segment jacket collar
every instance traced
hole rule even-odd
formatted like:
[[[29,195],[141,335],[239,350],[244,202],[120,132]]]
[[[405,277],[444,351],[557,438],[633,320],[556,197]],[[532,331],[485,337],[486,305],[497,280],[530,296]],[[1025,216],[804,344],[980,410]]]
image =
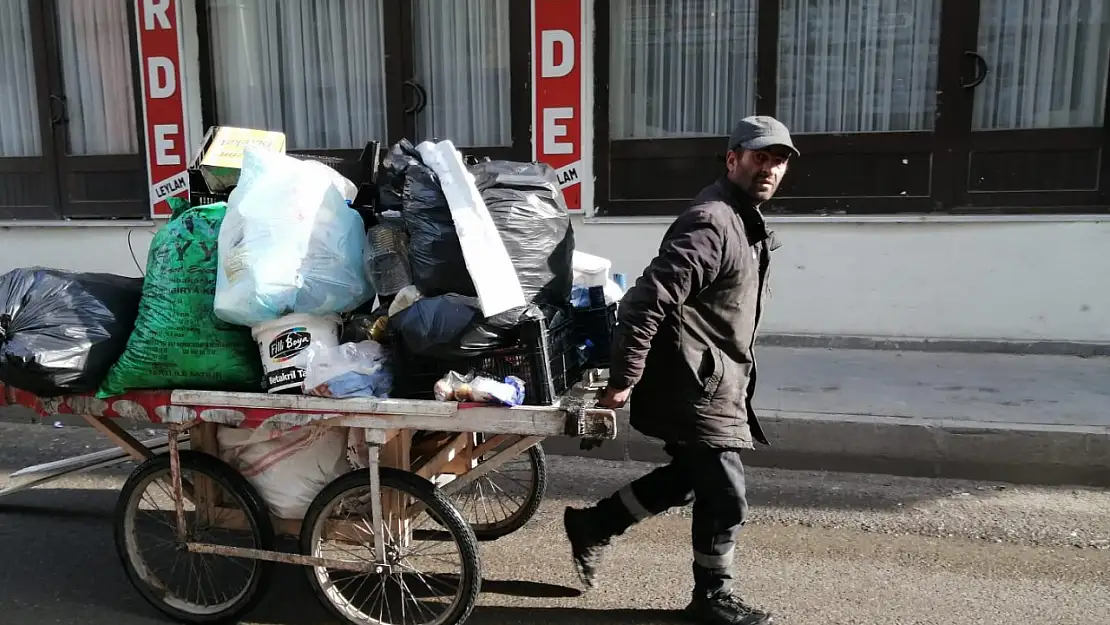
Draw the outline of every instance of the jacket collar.
[[[746,192],[722,175],[717,182],[721,197],[732,207],[735,213],[743,222],[746,235],[750,244],[754,245],[773,237],[773,233],[769,232],[764,218],[756,202]]]

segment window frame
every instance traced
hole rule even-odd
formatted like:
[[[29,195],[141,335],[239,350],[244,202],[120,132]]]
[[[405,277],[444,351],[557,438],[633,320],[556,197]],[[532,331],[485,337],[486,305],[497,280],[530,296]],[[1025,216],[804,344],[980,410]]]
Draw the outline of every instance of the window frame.
[[[976,71],[965,51],[977,50],[980,0],[942,0],[938,49],[936,121],[933,131],[833,134],[796,134],[794,140],[803,156],[793,162],[778,196],[766,204],[765,212],[778,215],[1039,214],[1097,214],[1110,212],[1110,160],[1104,153],[1110,142],[1110,78],[1103,96],[1104,117],[1102,127],[972,131],[972,118],[975,90],[962,87]],[[611,26],[609,0],[594,0],[594,75],[595,163],[595,216],[614,217],[674,216],[687,207],[697,188],[712,181],[722,171],[727,137],[611,140],[610,135],[610,58]],[[973,190],[970,179],[973,166],[986,167],[994,157],[997,172],[1006,158],[1065,160],[1061,167],[1081,166],[1095,177],[1093,187],[1079,190]],[[758,0],[755,114],[777,116],[779,0]],[[791,195],[795,186],[829,190],[828,195]],[[869,182],[889,188],[872,193],[849,193]],[[888,175],[901,165],[906,165],[904,179]]]
[[[531,67],[531,3],[512,0],[509,4],[510,98],[510,116],[511,144],[499,146],[460,146],[458,150],[467,156],[517,160],[531,160],[532,148],[531,126],[532,120],[530,81]],[[380,146],[379,158],[396,142],[403,138],[416,142],[416,121],[414,115],[404,113],[404,108],[412,102],[413,93],[402,85],[415,77],[415,56],[411,46],[413,3],[420,0],[386,0],[383,6],[385,29],[383,43],[386,56],[387,112],[387,138]],[[199,0],[197,4],[198,44],[200,56],[201,114],[204,128],[220,125],[217,104],[218,95],[213,74],[213,60],[208,21],[210,0]],[[362,149],[295,149],[297,153],[356,159],[362,154]]]

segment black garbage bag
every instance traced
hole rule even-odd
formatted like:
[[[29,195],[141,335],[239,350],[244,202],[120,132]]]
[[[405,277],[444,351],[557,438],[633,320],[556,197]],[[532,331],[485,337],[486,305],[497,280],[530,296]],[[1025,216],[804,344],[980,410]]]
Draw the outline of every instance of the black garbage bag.
[[[422,358],[447,359],[467,358],[482,355],[493,350],[514,345],[520,338],[520,326],[527,320],[545,318],[546,312],[538,306],[532,305],[513,309],[488,318],[483,318],[476,298],[452,294],[420,299],[389,319],[389,330],[395,341],[402,341],[407,352]]]
[[[553,169],[542,163],[485,160],[473,164],[469,168],[516,271],[528,303],[564,306],[570,297],[574,238],[570,215]],[[384,180],[379,205],[383,207],[396,206],[399,200],[409,238],[409,259],[413,283],[426,298],[450,294],[475,297],[476,291],[468,270],[448,203],[435,173],[423,163],[418,153],[406,139],[391,147],[383,163]]]
[[[570,215],[553,169],[548,164],[492,160],[477,163],[470,168],[477,187],[505,246],[525,295],[528,303],[566,306],[571,294],[574,236]]]
[[[424,296],[455,294],[476,297],[476,291],[469,273],[449,206],[435,172],[421,163],[408,167],[403,197],[403,213],[405,226],[409,233],[408,251],[412,282]]]
[[[411,143],[405,138],[391,146],[384,157],[379,169],[377,183],[378,197],[377,206],[379,211],[401,211],[403,206],[403,193],[409,167],[422,164],[419,154]]]
[[[125,350],[137,317],[144,279],[99,273],[79,273],[35,267],[14,270],[0,277],[0,382],[46,397],[93,392]]]

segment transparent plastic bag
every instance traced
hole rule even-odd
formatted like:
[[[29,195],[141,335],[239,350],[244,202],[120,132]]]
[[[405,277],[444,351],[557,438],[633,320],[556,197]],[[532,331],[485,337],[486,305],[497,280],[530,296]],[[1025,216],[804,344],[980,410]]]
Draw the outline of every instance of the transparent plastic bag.
[[[249,327],[290,314],[326,315],[351,311],[375,296],[364,267],[365,231],[361,216],[345,202],[354,185],[323,163],[299,160],[282,154],[247,149],[239,184],[230,196],[228,211],[219,234],[219,259],[214,307],[216,315],[226,322]]]
[[[336,347],[326,348],[311,347],[306,357],[307,361],[303,386],[306,394],[333,398],[362,397],[387,398],[392,388],[392,375],[386,350],[378,343],[371,340],[355,343],[345,343]]]
[[[521,405],[525,397],[525,384],[520,378],[509,376],[502,382],[471,372],[464,376],[452,370],[437,382],[434,388],[434,395],[438,401],[446,401],[488,403],[496,403],[511,407]]]

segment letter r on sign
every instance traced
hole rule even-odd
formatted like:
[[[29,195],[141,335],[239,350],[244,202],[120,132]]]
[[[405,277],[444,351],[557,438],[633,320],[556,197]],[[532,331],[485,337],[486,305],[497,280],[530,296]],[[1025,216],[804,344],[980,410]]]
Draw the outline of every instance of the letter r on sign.
[[[143,0],[144,30],[155,30],[155,21],[158,21],[158,28],[168,30],[171,28],[168,12],[170,0]]]

